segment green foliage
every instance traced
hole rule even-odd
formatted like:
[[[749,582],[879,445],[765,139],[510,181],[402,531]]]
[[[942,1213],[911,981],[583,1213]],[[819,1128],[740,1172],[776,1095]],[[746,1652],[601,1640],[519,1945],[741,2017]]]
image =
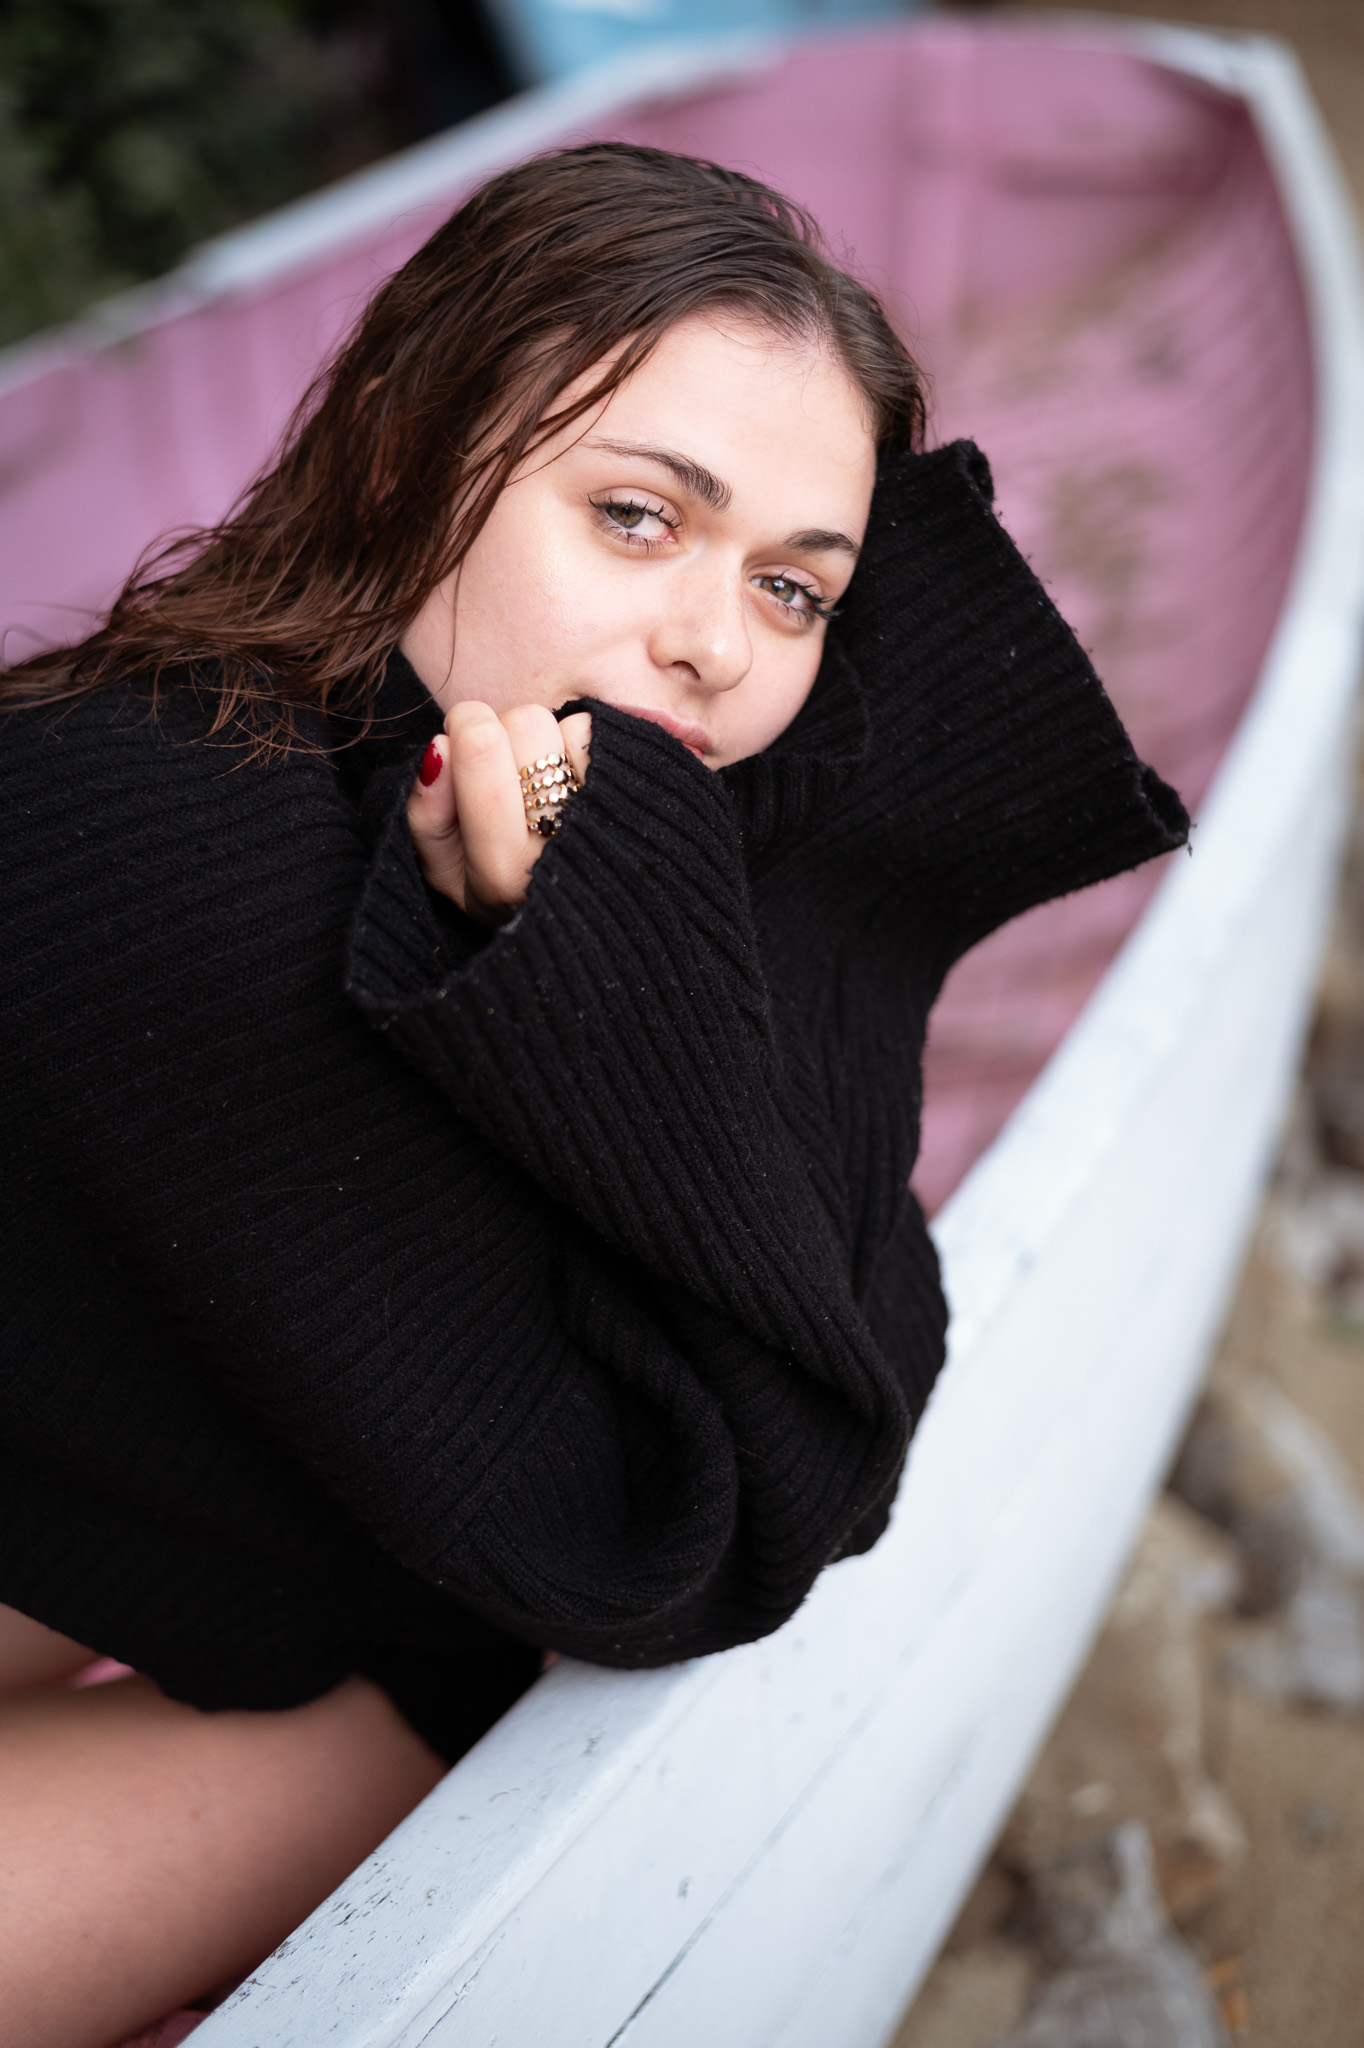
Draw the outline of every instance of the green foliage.
[[[95,297],[169,269],[192,244],[369,160],[394,143],[392,121],[366,90],[345,8],[287,0],[0,0],[0,343],[75,313]]]

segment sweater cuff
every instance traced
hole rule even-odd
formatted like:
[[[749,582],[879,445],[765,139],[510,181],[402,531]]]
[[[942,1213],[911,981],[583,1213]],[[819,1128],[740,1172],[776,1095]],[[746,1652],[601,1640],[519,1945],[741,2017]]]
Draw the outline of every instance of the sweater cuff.
[[[407,803],[422,749],[417,749],[410,761],[373,778],[365,803],[366,822],[373,842],[373,851],[347,942],[347,971],[353,997],[374,1021],[377,1012],[392,1013],[462,971],[487,944],[492,935],[425,882],[408,824]]]
[[[878,479],[866,546],[836,631],[867,689],[874,744],[850,806],[876,823],[882,867],[920,888],[940,912],[958,951],[1037,902],[1089,885],[1185,843],[1189,821],[1177,794],[1138,759],[1094,669],[1036,576],[994,514],[989,466],[974,444],[959,441],[925,455],[891,458]]]

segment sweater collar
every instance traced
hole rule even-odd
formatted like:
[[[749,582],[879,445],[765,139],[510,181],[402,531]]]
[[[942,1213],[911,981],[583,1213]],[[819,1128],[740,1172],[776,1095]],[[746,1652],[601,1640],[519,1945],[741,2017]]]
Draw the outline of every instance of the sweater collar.
[[[417,746],[423,745],[441,729],[443,718],[440,708],[401,651],[396,648],[390,654],[374,700],[374,716],[368,729],[356,744],[369,771],[407,761]]]

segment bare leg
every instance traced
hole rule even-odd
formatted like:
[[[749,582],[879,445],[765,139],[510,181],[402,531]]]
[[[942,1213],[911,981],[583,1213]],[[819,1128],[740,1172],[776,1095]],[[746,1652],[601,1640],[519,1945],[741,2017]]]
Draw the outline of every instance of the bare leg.
[[[282,1940],[435,1784],[445,1768],[374,1685],[356,1677],[323,1699],[283,1713],[203,1712],[168,1701],[149,1680],[131,1678],[82,1691],[38,1685],[0,1697],[0,2004],[6,2048],[102,2048],[212,1986],[242,1975]]]
[[[52,1683],[91,1663],[95,1653],[10,1607],[0,1604],[0,1694],[16,1686]]]

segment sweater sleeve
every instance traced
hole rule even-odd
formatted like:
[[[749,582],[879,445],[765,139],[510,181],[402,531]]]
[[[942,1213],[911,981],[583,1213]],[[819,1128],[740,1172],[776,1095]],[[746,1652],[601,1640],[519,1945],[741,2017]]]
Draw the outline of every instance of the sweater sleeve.
[[[437,912],[418,876],[396,795],[374,857],[325,757],[303,754],[274,769],[234,761],[169,701],[159,730],[95,703],[60,723],[57,742],[10,749],[9,873],[24,936],[9,965],[6,1031],[24,1083],[15,1105],[36,1170],[58,1172],[179,1346],[186,1375],[212,1377],[402,1564],[511,1632],[611,1664],[658,1663],[761,1635],[782,1622],[896,1477],[908,1436],[907,1402],[852,1299],[846,1248],[790,1144],[726,793],[673,740],[636,720],[601,713],[589,784],[538,865],[530,898],[515,922],[486,941]]]
[[[1028,564],[994,515],[989,465],[974,444],[958,441],[928,455],[892,457],[880,472],[865,547],[835,635],[868,694],[872,746],[845,799],[839,825],[931,907],[955,956],[1005,921],[1040,902],[1101,880],[1184,844],[1190,822],[1176,793],[1138,759],[1093,667]]]
[[[395,797],[350,934],[347,989],[359,1008],[469,1122],[593,1235],[658,1284],[666,1321],[742,1445],[741,1458],[773,1465],[749,1492],[776,1507],[792,1534],[842,1465],[863,1464],[862,1496],[881,1510],[897,1474],[907,1425],[926,1400],[938,1356],[931,1346],[912,1386],[886,1367],[855,1298],[847,1218],[828,1185],[828,1160],[813,1153],[774,1043],[770,1004],[748,897],[739,821],[725,785],[660,728],[597,703],[588,780],[536,865],[523,909],[488,941],[471,938],[460,958],[441,946],[439,909],[419,879],[406,822],[405,789]]]
[[[401,800],[382,835],[349,940],[348,990],[358,1007],[486,1138],[607,1243],[781,1346],[799,1338],[811,1361],[874,1410],[878,1397],[861,1361],[861,1341],[846,1343],[829,1325],[849,1327],[848,1248],[794,1159],[736,816],[723,784],[659,727],[596,704],[592,765],[584,788],[535,866],[526,905],[489,942],[442,953],[436,912],[418,876]]]

